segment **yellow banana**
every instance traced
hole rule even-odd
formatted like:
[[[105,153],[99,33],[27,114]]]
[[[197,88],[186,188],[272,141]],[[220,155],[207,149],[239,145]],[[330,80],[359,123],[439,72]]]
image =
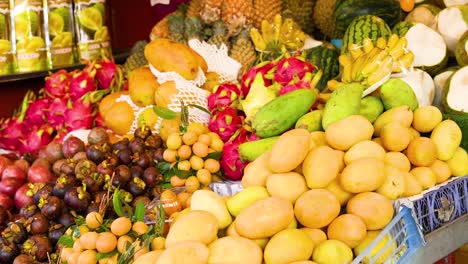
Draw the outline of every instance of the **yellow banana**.
[[[370,74],[367,80],[367,83],[369,86],[374,84],[381,80],[386,76],[391,73],[393,65],[393,59],[391,56],[387,56],[382,62],[377,70]]]
[[[264,40],[267,44],[274,41],[275,35],[275,33],[272,24],[265,20],[264,19],[261,23],[261,26],[262,36]]]
[[[345,84],[336,80],[332,79],[327,82],[327,88],[328,90],[333,92],[334,91],[338,88],[344,85]]]
[[[387,45],[388,49],[392,49],[396,44],[398,42],[399,38],[397,34],[392,34],[389,38],[387,42]]]
[[[318,96],[319,103],[320,102],[326,103],[330,97],[331,95],[331,93],[320,93]]]
[[[266,50],[266,43],[259,31],[255,28],[253,26],[250,31],[250,36],[255,46],[258,50]]]
[[[351,82],[352,80],[352,75],[351,77],[352,69],[352,65],[348,65],[343,67],[342,77],[341,78],[342,82],[347,83]]]
[[[348,47],[348,51],[350,52],[351,56],[353,59],[357,59],[358,57],[362,55],[363,51],[362,50],[357,44],[353,43]]]
[[[361,71],[361,73],[363,76],[367,76],[378,69],[383,60],[389,55],[387,51],[385,50],[381,50],[378,54],[369,59],[369,62],[367,63],[366,64]]]
[[[400,66],[408,69],[412,64],[414,60],[414,54],[410,51],[408,52],[399,58],[398,63]]]
[[[398,41],[394,46],[394,47],[389,50],[389,52],[393,59],[397,60],[399,57],[405,54],[405,49],[407,45],[407,40],[405,37],[401,37]]]
[[[402,72],[402,68],[399,63],[399,61],[393,60],[392,67],[392,72],[394,73],[398,73]]]
[[[381,49],[385,49],[385,48],[387,45],[387,40],[385,38],[381,37],[379,37],[376,42],[376,46]]]
[[[340,55],[338,59],[339,63],[341,66],[345,66],[351,64],[352,64],[353,60],[351,57],[345,54],[341,54],[343,55]]]
[[[280,14],[276,14],[273,21],[274,41],[278,41],[280,37],[280,33],[282,26],[283,21],[282,20],[282,16]]]
[[[352,67],[351,73],[351,77],[353,81],[360,81],[360,72],[363,68],[367,59],[367,58],[366,54],[363,54],[353,62]]]
[[[363,49],[365,53],[369,53],[374,47],[374,45],[372,39],[368,38],[364,38],[363,43]]]

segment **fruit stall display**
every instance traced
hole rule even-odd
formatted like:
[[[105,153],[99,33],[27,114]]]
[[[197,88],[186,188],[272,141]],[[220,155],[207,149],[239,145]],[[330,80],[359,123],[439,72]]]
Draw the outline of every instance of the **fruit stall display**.
[[[398,263],[423,244],[414,244],[414,238],[435,230],[418,230],[413,214],[439,214],[456,199],[456,216],[448,212],[447,220],[463,216],[467,213],[468,137],[468,38],[467,3],[454,5],[452,1],[438,1],[276,0],[272,1],[192,0],[156,24],[150,33],[150,41],[138,42],[124,65],[117,65],[110,59],[88,62],[82,70],[53,72],[45,79],[44,88],[37,93],[28,92],[13,116],[2,119],[0,126],[0,263],[267,263]],[[412,210],[402,207],[459,183],[457,198],[442,201],[444,207]],[[83,27],[99,32],[96,26],[99,7],[83,7],[80,20]],[[394,227],[412,224],[416,228],[396,233]]]
[[[93,1],[52,0],[44,1],[33,1],[29,0],[19,1],[1,0],[0,5],[1,15],[0,20],[1,30],[1,47],[0,51],[1,65],[0,74],[5,75],[15,73],[24,73],[64,67],[73,65],[83,60],[96,60],[107,54],[111,54],[109,33],[106,24],[105,0]]]

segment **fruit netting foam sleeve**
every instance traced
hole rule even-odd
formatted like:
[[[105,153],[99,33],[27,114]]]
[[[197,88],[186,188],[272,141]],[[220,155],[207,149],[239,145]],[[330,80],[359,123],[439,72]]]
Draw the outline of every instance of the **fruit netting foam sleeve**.
[[[195,79],[190,81],[185,79],[177,73],[173,72],[161,72],[150,65],[150,69],[157,78],[159,83],[163,83],[169,81],[174,81],[175,85],[179,92],[175,95],[171,97],[170,103],[168,105],[169,109],[176,112],[181,112],[181,102],[182,100],[186,106],[191,104],[200,106],[206,109],[207,107],[207,97],[209,96],[209,92],[198,87],[203,85],[206,80],[206,78],[201,68],[198,75]],[[211,115],[194,107],[189,107],[189,120],[192,122],[207,124]]]
[[[204,41],[201,41],[197,39],[191,39],[188,43],[189,46],[201,56],[204,58],[208,66],[208,71],[219,73],[218,74],[220,78],[220,83],[229,82],[237,82],[237,77],[240,70],[242,66],[239,62],[228,56],[228,47],[223,43],[219,49],[216,45],[212,45]]]

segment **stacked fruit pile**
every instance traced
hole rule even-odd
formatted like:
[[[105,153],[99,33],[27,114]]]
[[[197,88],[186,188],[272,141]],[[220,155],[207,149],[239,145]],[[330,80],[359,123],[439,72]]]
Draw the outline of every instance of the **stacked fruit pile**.
[[[0,241],[1,263],[43,261],[74,263],[159,263],[347,263],[365,250],[391,221],[396,213],[393,202],[400,198],[413,197],[450,179],[468,175],[466,78],[468,71],[466,49],[468,24],[463,20],[466,6],[437,7],[427,4],[413,6],[397,1],[268,1],[192,0],[184,10],[183,6],[155,26],[149,43],[140,42],[126,65],[128,75],[122,75],[113,63],[106,61],[73,73],[58,71],[46,79],[46,87],[36,96],[29,92],[18,114],[2,123],[1,147],[24,155],[20,159],[13,154],[0,156],[0,223],[3,228]],[[193,38],[217,45],[226,44],[230,56],[243,64],[237,81],[225,82],[208,57],[204,57],[186,44]],[[403,254],[394,237],[387,233],[364,260],[379,255],[378,262],[384,262],[389,256]],[[209,188],[214,183],[225,179],[234,180],[244,188],[236,194],[215,193]],[[340,48],[325,41],[316,44],[311,38],[324,39],[323,35],[344,40]],[[83,140],[73,136],[64,139],[65,133],[82,128],[90,129]],[[195,122],[198,114],[207,116],[205,124]],[[128,77],[128,91],[115,89],[125,83]]]

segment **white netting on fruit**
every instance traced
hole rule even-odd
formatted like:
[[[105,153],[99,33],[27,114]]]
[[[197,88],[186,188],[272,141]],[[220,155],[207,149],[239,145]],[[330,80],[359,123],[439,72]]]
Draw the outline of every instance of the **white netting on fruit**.
[[[188,43],[189,46],[204,58],[207,63],[208,67],[208,71],[210,71],[218,73],[220,78],[220,83],[227,82],[237,82],[238,73],[242,66],[239,62],[229,57],[228,53],[228,49],[226,45],[222,44],[219,48],[215,45],[212,45],[206,42],[195,39],[191,39]]]

